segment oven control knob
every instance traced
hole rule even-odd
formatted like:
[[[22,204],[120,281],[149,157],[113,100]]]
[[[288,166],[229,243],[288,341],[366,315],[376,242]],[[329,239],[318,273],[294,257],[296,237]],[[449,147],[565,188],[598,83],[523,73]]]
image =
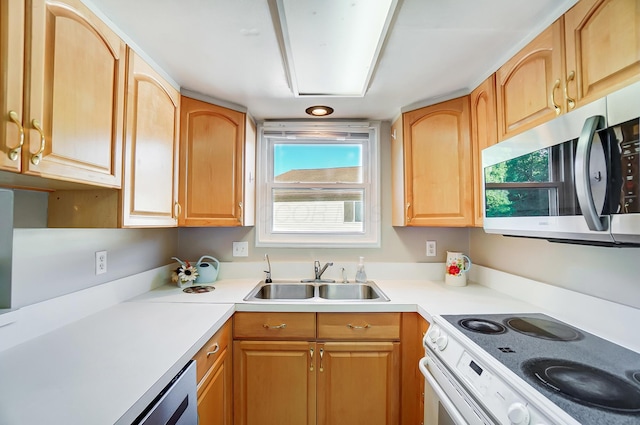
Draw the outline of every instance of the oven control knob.
[[[440,328],[436,325],[429,330],[428,335],[429,340],[433,343],[435,343],[437,339],[441,334],[441,332]]]
[[[435,343],[437,347],[440,351],[442,351],[446,348],[448,343],[448,339],[447,335],[443,334],[436,339]]]
[[[529,424],[530,418],[530,414],[527,406],[519,402],[517,402],[510,405],[508,409],[508,417],[512,425],[525,425]]]

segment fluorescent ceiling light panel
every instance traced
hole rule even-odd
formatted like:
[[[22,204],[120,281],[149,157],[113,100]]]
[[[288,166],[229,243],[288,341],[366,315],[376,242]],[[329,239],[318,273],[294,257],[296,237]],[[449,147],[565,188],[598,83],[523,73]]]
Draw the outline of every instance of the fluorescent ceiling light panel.
[[[361,97],[365,95],[395,11],[398,0],[277,0],[278,17],[281,27],[285,59],[293,92],[297,96],[330,96]]]

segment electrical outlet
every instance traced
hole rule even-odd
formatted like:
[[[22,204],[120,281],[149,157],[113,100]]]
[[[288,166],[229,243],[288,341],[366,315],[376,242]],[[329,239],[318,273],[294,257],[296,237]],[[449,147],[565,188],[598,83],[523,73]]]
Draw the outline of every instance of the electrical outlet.
[[[437,254],[436,245],[436,241],[426,241],[426,256],[436,256]]]
[[[95,253],[95,273],[96,275],[103,274],[107,272],[107,251],[98,251],[96,252]]]
[[[240,242],[233,242],[233,249],[232,253],[233,257],[248,257],[248,243],[247,241],[244,241]]]

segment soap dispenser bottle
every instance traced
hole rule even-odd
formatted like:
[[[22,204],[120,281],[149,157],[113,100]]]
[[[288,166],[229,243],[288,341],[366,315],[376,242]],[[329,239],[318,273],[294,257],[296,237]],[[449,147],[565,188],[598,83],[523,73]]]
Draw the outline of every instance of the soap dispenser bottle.
[[[357,268],[355,280],[357,283],[366,283],[367,279],[367,278],[364,266],[364,257],[359,257],[359,262],[357,266]]]

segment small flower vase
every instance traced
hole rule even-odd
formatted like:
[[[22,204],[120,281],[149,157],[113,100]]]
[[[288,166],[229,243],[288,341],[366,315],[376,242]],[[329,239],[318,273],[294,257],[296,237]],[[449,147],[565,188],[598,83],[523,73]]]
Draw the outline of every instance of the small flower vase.
[[[457,252],[447,252],[447,260],[445,266],[445,285],[461,287],[467,285],[467,278],[466,273],[471,266],[471,260],[464,254]]]

